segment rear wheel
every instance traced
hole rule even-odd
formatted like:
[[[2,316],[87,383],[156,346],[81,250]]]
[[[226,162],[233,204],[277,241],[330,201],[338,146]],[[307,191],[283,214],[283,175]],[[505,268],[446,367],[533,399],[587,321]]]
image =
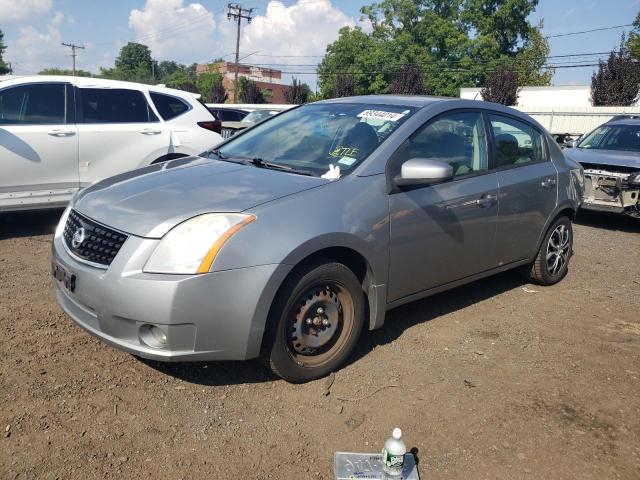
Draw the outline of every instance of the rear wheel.
[[[568,271],[568,265],[573,252],[572,248],[573,240],[572,224],[569,218],[565,216],[560,216],[549,228],[543,240],[535,260],[531,265],[528,274],[530,280],[541,285],[552,285],[558,282],[564,278]]]
[[[309,265],[294,273],[285,283],[273,305],[264,342],[263,356],[271,370],[277,375],[290,382],[301,383],[324,376],[341,366],[355,347],[364,323],[364,295],[360,283],[354,273],[343,264],[332,262]]]

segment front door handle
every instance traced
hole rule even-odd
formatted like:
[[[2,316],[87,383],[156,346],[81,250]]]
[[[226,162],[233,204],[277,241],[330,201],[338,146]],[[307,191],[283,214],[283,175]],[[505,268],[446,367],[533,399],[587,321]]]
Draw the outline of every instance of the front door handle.
[[[556,181],[554,178],[550,177],[547,177],[541,182],[541,186],[546,189],[550,189],[555,186],[557,182]]]
[[[448,209],[456,209],[474,206],[478,206],[482,208],[487,208],[493,205],[497,200],[497,195],[490,194],[486,194],[475,200],[471,200],[455,204],[450,204],[445,207]]]
[[[72,136],[75,135],[75,131],[71,130],[53,129],[52,130],[48,130],[46,133],[51,136],[62,137]]]
[[[476,205],[477,205],[482,208],[488,208],[495,204],[497,200],[497,195],[490,194],[486,194],[476,200]]]
[[[139,133],[146,135],[156,135],[162,133],[162,131],[161,130],[149,129],[144,129],[139,131]]]

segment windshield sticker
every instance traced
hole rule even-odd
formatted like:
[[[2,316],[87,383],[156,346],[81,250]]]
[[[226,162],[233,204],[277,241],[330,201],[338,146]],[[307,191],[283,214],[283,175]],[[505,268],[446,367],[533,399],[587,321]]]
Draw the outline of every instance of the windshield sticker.
[[[339,179],[340,177],[340,167],[336,165],[330,164],[330,167],[328,171],[321,176],[321,178],[332,180]]]
[[[353,165],[356,161],[358,159],[347,156],[343,156],[337,163],[340,164],[347,166],[349,166]]]
[[[376,110],[365,110],[356,116],[360,118],[365,118],[396,122],[406,114],[402,113],[391,112]]]
[[[357,157],[359,149],[354,147],[339,146],[329,153],[329,157],[340,158],[344,156],[353,157]]]

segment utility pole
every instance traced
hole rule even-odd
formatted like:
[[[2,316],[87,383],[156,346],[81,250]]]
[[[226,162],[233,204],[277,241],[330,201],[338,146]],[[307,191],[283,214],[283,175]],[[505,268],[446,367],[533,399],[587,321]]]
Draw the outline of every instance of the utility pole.
[[[62,44],[63,46],[70,47],[72,51],[71,58],[72,56],[72,66],[73,76],[75,76],[76,70],[76,56],[78,55],[76,52],[77,49],[85,49],[85,47],[81,45],[77,45],[63,42]]]
[[[251,23],[253,8],[249,9],[244,9],[241,5],[228,3],[228,12],[227,16],[228,20],[233,20],[237,21],[237,35],[235,57],[234,93],[233,97],[234,99],[234,103],[237,103],[238,97],[238,82],[239,60],[240,35],[242,19],[247,20],[247,23]]]

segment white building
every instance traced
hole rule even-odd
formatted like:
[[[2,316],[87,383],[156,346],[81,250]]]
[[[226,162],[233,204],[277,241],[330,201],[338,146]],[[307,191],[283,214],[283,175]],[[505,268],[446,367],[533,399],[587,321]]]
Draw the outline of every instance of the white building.
[[[581,107],[587,107],[591,106],[591,94],[589,85],[569,85],[565,86],[551,86],[521,87],[518,93],[518,106],[535,106],[539,107],[546,106]],[[460,88],[460,98],[482,100],[480,92],[482,88]]]
[[[640,114],[639,103],[628,107],[593,107],[591,101],[590,85],[572,85],[568,86],[558,86],[520,87],[516,108],[532,116],[553,134],[564,137],[564,135],[578,136],[586,133],[617,115]],[[481,93],[481,88],[460,88],[460,99],[482,100]]]

